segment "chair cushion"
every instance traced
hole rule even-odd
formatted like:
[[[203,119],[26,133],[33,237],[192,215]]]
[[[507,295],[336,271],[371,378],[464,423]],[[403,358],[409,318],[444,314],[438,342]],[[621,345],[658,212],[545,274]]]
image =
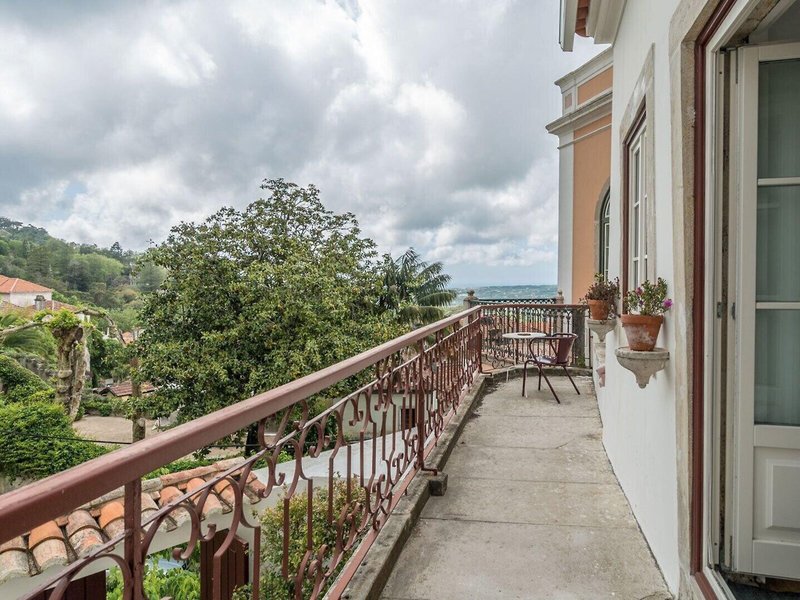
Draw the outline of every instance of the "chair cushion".
[[[556,359],[551,357],[545,356],[536,356],[535,358],[537,362],[544,364],[547,364],[556,365],[557,363]]]

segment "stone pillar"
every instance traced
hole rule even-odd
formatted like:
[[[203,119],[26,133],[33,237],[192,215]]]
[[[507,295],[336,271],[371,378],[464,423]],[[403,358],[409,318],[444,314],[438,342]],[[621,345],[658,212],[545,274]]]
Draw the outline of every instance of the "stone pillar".
[[[465,310],[471,308],[477,304],[477,298],[474,290],[471,289],[467,291],[467,296],[463,302]]]

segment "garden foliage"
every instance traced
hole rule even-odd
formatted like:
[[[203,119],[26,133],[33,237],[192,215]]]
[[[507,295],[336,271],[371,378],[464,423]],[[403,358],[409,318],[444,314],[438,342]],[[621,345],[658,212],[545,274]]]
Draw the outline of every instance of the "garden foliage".
[[[145,563],[143,586],[145,600],[160,600],[164,598],[172,598],[176,600],[199,600],[201,588],[200,583],[200,577],[196,567],[188,569],[178,568],[163,570],[158,567],[157,556]],[[124,594],[123,580],[119,568],[114,568],[108,571],[106,587],[106,600],[123,600]]]
[[[50,400],[34,400],[28,401],[12,402],[0,405],[0,446],[3,450],[0,454],[0,474],[8,478],[38,479],[54,474],[101,455],[107,450],[93,442],[80,438],[72,429],[70,420],[62,406]]]
[[[295,585],[292,579],[305,555],[307,548],[307,535],[308,495],[299,492],[289,500],[289,572],[292,576],[288,581],[283,578],[281,571],[284,538],[283,534],[284,512],[283,503],[266,510],[261,517],[262,528],[260,598],[264,600],[279,598],[295,598]],[[335,524],[341,515],[352,512],[357,514],[356,523],[360,525],[361,509],[365,500],[364,490],[358,484],[357,478],[351,479],[351,493],[348,497],[346,480],[335,480],[332,488],[333,524],[328,521],[329,489],[322,486],[314,491],[312,502],[312,532],[314,553],[326,544],[330,550],[335,547],[338,533]],[[327,584],[332,584],[352,553],[352,549],[341,558]],[[301,598],[310,598],[314,582],[304,581]],[[250,600],[249,589],[238,589],[234,599],[239,600]],[[341,535],[344,540],[348,539],[352,526],[346,520]],[[318,597],[324,597],[324,588]],[[331,567],[327,562],[326,569]]]

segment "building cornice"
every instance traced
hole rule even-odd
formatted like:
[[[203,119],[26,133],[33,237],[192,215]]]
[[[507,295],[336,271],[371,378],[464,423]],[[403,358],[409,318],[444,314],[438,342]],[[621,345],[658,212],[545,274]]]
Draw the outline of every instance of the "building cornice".
[[[546,125],[546,129],[549,133],[560,136],[586,125],[598,119],[611,114],[612,98],[612,91],[608,90],[586,102],[573,111],[561,117]]]
[[[612,66],[613,58],[612,48],[609,47],[582,65],[558,79],[553,83],[563,89],[577,83],[581,83],[588,79]]]

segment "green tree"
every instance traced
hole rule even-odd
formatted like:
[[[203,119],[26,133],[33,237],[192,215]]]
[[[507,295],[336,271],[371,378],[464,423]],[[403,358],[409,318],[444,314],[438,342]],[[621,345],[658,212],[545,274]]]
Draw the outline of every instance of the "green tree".
[[[92,386],[98,386],[102,380],[108,378],[123,379],[130,374],[130,357],[125,348],[116,338],[105,338],[99,330],[91,329],[89,336],[89,347],[91,356]]]
[[[161,285],[166,277],[166,269],[160,266],[147,262],[142,262],[138,268],[136,276],[136,285],[139,290],[143,292],[153,292]]]
[[[413,248],[409,248],[402,256],[395,260],[385,254],[382,267],[383,283],[379,304],[382,309],[391,312],[402,324],[419,325],[436,321],[444,316],[444,307],[448,306],[456,297],[456,292],[447,288],[451,278],[443,272],[442,262],[426,263]]]
[[[121,261],[124,255],[123,250],[119,242],[114,242],[108,251],[110,256],[117,259]]]
[[[142,313],[141,376],[159,386],[160,411],[181,408],[180,418],[186,421],[239,401],[255,393],[284,384],[385,341],[398,333],[398,327],[376,310],[380,280],[373,241],[362,237],[353,214],[336,214],[325,209],[314,186],[303,187],[273,179],[262,186],[271,196],[254,202],[241,212],[225,207],[201,224],[183,223],[173,228],[166,241],[147,252],[146,260],[167,270],[167,276],[158,291],[145,297]]]
[[[33,248],[27,258],[27,267],[28,273],[41,277],[49,277],[51,270],[51,263],[50,254],[46,246],[42,245]]]

